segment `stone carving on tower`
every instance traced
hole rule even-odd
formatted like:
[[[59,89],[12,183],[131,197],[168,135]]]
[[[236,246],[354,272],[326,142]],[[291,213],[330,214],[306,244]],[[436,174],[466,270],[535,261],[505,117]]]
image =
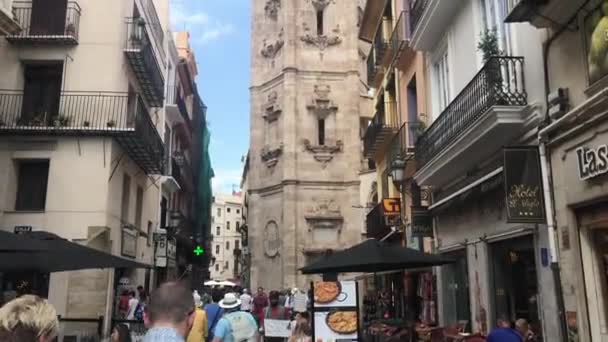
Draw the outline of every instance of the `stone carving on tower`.
[[[260,52],[262,56],[268,59],[272,59],[272,66],[274,66],[274,59],[284,45],[283,35],[285,30],[281,29],[276,40],[272,43],[268,43],[266,39],[263,40],[263,46]]]
[[[331,91],[330,85],[318,84],[314,86],[314,96],[310,103],[307,105],[307,109],[314,115],[316,120],[327,120],[329,116],[334,115],[338,110],[338,106],[329,99],[329,94]],[[321,144],[315,145],[308,139],[303,139],[302,142],[306,151],[312,153],[315,160],[322,163],[322,167],[325,168],[329,162],[333,159],[335,154],[343,151],[343,144],[342,140],[336,140],[334,144]]]
[[[308,209],[305,218],[309,225],[309,231],[316,229],[337,229],[339,232],[342,228],[342,223],[344,219],[342,215],[340,206],[332,199],[324,198],[319,198],[314,201],[312,205]]]
[[[269,145],[265,145],[262,149],[261,154],[261,158],[265,163],[268,168],[273,168],[278,162],[279,158],[282,154],[283,150],[283,143],[279,143],[281,144],[276,148],[273,148]]]
[[[266,16],[276,21],[278,18],[278,12],[281,7],[281,0],[267,0],[264,8],[265,10]]]
[[[278,120],[279,117],[282,111],[280,104],[277,100],[278,96],[276,91],[271,91],[268,95],[267,100],[262,109],[264,114],[263,115],[264,119],[268,122],[272,122]]]

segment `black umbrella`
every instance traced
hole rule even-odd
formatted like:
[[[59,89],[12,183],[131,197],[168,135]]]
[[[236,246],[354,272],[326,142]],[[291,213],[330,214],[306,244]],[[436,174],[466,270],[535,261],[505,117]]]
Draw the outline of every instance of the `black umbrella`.
[[[109,268],[149,268],[152,266],[103,252],[77,243],[71,242],[51,233],[45,232],[32,232],[23,234],[24,238],[30,239],[35,244],[40,244],[47,248],[41,251],[33,250],[0,251],[0,271],[6,272],[15,271],[35,271],[45,273],[86,269]]]
[[[373,239],[369,239],[361,243],[345,250],[329,254],[324,257],[320,260],[300,269],[303,274],[339,273],[358,272],[362,272],[366,273],[437,266],[454,262],[439,255],[424,253],[413,249],[383,242]]]
[[[41,251],[46,250],[49,248],[40,242],[27,237],[22,234],[14,234],[0,229],[0,252],[5,252],[12,251],[10,252],[27,251]]]

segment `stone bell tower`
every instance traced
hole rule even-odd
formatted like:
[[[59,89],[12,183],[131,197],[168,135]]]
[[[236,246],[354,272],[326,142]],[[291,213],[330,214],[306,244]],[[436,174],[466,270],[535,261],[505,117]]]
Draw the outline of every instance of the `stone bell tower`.
[[[361,89],[359,72],[361,62],[358,47],[358,1],[316,0],[252,0],[251,120],[249,188],[250,196],[248,220],[251,256],[251,288],[281,289],[295,286],[304,287],[310,279],[297,271],[329,249],[342,249],[360,241],[364,222],[359,207],[359,171],[361,160],[359,105]]]

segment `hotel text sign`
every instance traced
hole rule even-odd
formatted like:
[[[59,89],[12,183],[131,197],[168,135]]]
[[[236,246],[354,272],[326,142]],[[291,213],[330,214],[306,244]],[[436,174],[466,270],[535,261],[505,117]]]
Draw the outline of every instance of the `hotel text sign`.
[[[579,176],[580,180],[587,180],[599,176],[608,172],[608,146],[604,144],[597,147],[596,149],[584,147],[580,147],[576,149]]]
[[[540,161],[538,147],[534,146],[525,146],[523,147],[508,147],[504,148],[504,176],[507,212],[507,223],[545,223],[544,202],[540,168]]]

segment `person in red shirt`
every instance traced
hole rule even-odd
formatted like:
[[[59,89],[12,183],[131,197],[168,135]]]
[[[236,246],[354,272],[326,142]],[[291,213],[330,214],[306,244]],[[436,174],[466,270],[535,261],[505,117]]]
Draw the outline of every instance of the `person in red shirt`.
[[[259,287],[257,293],[253,299],[253,311],[254,317],[258,320],[259,326],[262,326],[261,323],[263,321],[264,313],[264,309],[269,306],[269,301],[268,297],[264,291],[264,287]]]

